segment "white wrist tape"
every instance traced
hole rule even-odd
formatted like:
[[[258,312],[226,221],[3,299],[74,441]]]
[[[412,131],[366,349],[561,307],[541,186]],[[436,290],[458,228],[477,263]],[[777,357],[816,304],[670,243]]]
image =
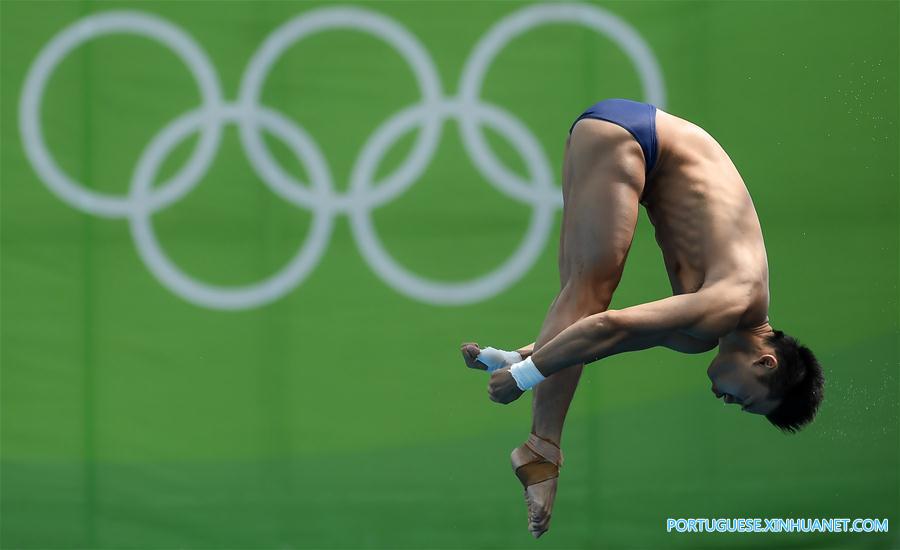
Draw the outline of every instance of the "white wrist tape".
[[[492,372],[500,368],[503,368],[522,361],[522,357],[518,352],[501,350],[490,347],[483,348],[475,359],[487,366],[487,371]]]
[[[528,358],[515,364],[510,367],[510,373],[515,380],[517,385],[522,391],[526,391],[530,389],[540,382],[544,380],[545,378],[536,367],[533,362],[531,357]]]

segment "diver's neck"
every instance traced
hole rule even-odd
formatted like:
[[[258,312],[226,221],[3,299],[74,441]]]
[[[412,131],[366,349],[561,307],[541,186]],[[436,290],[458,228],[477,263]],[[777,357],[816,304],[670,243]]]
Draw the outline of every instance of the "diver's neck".
[[[743,349],[748,348],[748,343],[753,340],[759,338],[764,338],[770,335],[774,334],[774,330],[767,320],[755,326],[736,329],[720,337],[719,342],[719,347],[724,351]]]
[[[761,337],[765,337],[774,334],[774,330],[768,322],[767,320],[754,327],[745,329],[745,331],[757,336]]]

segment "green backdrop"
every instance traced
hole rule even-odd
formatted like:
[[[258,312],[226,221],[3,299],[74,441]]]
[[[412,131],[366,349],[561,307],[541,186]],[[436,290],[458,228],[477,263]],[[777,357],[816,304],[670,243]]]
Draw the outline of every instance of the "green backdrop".
[[[156,16],[179,28],[207,53],[228,102],[236,101],[245,68],[260,44],[284,21],[322,6],[287,2],[4,2],[0,3],[2,182],[2,385],[2,506],[0,544],[5,548],[231,548],[762,547],[898,547],[898,495],[898,10],[897,2],[629,2],[598,5],[625,22],[646,42],[661,71],[666,110],[702,125],[724,145],[747,182],[764,229],[771,275],[771,321],[814,349],[827,372],[827,397],[817,421],[797,436],[783,436],[761,418],[724,407],[711,396],[705,370],[713,353],[693,357],[659,349],[609,358],[585,371],[562,441],[567,458],[551,529],[537,544],[529,537],[519,485],[509,470],[508,452],[529,434],[529,397],[503,408],[487,400],[485,376],[463,368],[457,344],[467,340],[508,348],[532,341],[558,284],[555,263],[558,212],[536,258],[499,292],[467,304],[438,305],[417,298],[404,282],[391,286],[364,259],[344,212],[306,277],[266,304],[223,310],[192,302],[160,281],[137,250],[128,219],[86,213],[52,193],[23,147],[22,111],[25,77],[49,40],[87,15],[125,8]],[[78,45],[50,73],[40,109],[44,141],[60,169],[94,191],[126,197],[141,154],[162,128],[202,103],[193,77],[174,53],[146,37],[112,33]],[[497,191],[466,149],[456,120],[448,120],[416,184],[372,209],[372,222],[386,251],[410,272],[439,281],[469,280],[497,268],[523,240],[533,207]],[[316,216],[272,192],[249,162],[236,125],[229,123],[197,188],[151,214],[160,249],[187,275],[213,285],[250,285],[279,271],[312,231]],[[338,193],[345,193],[364,144],[389,117],[421,99],[411,68],[395,50],[370,34],[338,29],[304,38],[275,61],[261,94],[260,104],[292,121],[318,145]],[[531,134],[555,178],[567,129],[582,108],[604,97],[646,98],[633,63],[611,37],[569,23],[544,25],[518,36],[495,57],[484,78],[481,102],[503,108]],[[472,48],[494,24],[524,7],[519,3],[393,2],[360,5],[405,27],[430,55],[446,98],[455,95]],[[889,534],[669,534],[667,517],[888,517]],[[644,213],[613,307],[657,299],[670,293],[661,258]],[[485,130],[491,150],[511,174],[529,180],[527,159],[495,127]],[[270,132],[263,140],[287,172],[306,182],[312,169]],[[380,179],[405,162],[419,134],[410,126],[376,168]],[[199,141],[195,130],[164,157],[157,183],[180,171]]]

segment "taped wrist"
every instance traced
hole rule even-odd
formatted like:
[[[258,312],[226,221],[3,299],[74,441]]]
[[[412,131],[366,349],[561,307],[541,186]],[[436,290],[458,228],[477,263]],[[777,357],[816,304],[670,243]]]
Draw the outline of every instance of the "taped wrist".
[[[487,366],[487,371],[492,372],[500,368],[503,368],[522,361],[522,357],[518,352],[502,350],[490,347],[483,348],[475,359]]]
[[[517,385],[522,391],[526,391],[530,389],[540,382],[544,380],[545,378],[536,367],[533,362],[531,357],[528,358],[515,364],[510,367],[510,373],[515,380]]]

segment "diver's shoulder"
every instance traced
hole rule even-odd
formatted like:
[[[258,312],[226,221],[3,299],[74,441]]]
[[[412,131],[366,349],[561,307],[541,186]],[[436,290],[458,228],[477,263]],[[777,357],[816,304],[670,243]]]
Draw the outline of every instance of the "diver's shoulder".
[[[737,317],[741,317],[749,310],[754,308],[762,300],[768,302],[768,290],[765,284],[756,278],[735,274],[735,275],[719,279],[711,282],[707,282],[698,290],[714,302],[715,307],[719,307]]]

